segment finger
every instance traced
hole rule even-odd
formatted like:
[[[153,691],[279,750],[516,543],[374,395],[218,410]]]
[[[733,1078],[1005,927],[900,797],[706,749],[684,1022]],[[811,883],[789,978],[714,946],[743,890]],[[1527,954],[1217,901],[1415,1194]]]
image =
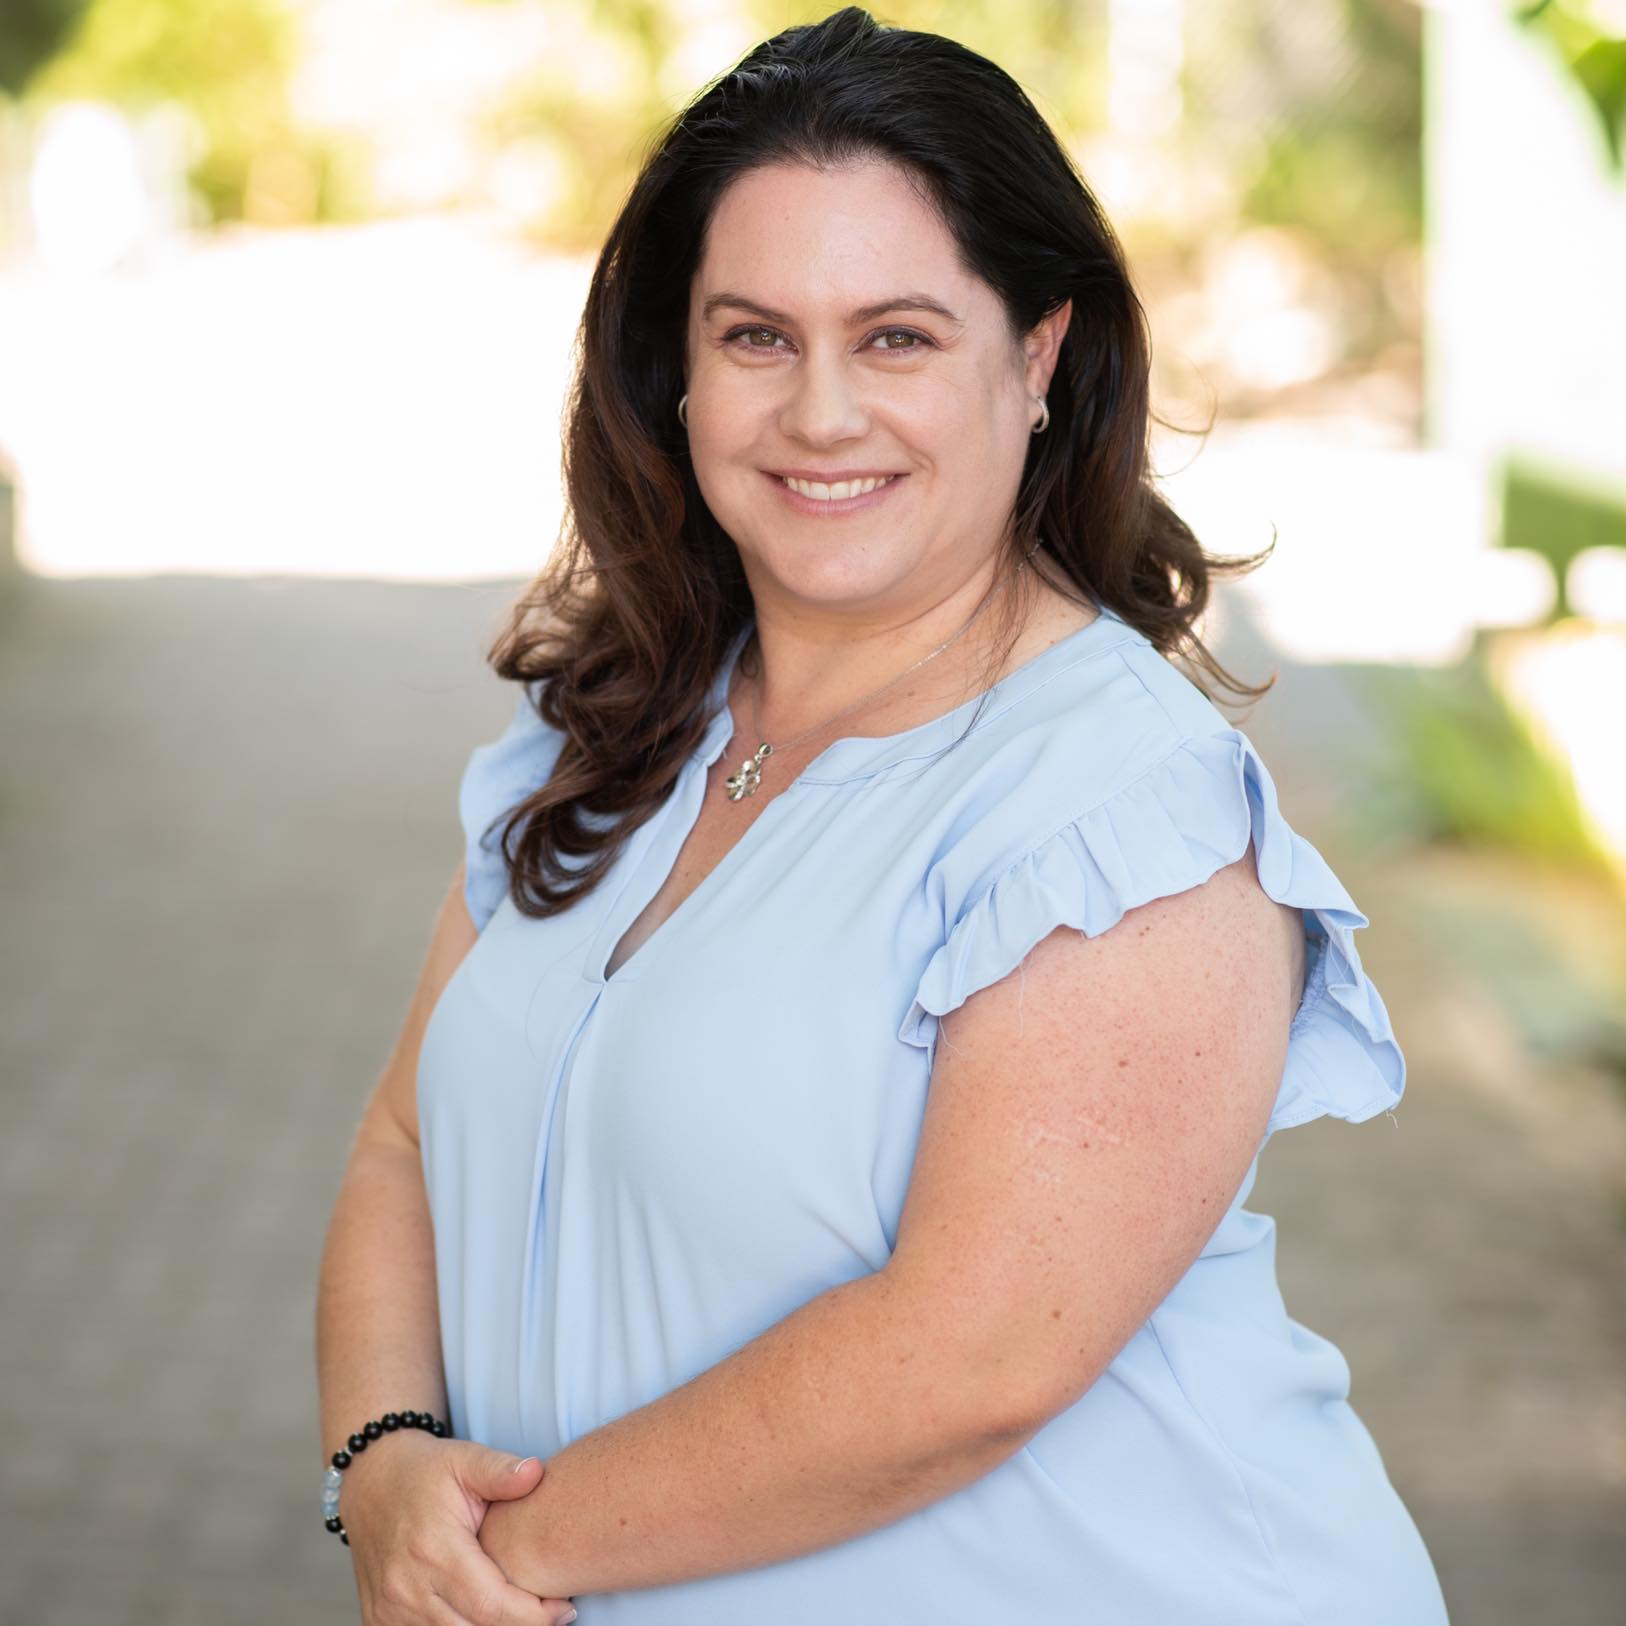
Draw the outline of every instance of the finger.
[[[512,1499],[528,1494],[541,1479],[543,1467],[541,1460],[534,1456],[524,1458],[473,1442],[456,1442],[450,1456],[454,1471],[466,1492],[488,1501]]]
[[[495,1562],[483,1556],[474,1562],[457,1565],[435,1589],[444,1601],[477,1626],[551,1626],[557,1612],[544,1605],[542,1599],[509,1581]]]
[[[504,1468],[495,1474],[487,1473],[480,1477],[478,1492],[488,1501],[518,1499],[531,1493],[540,1484],[545,1472],[544,1465],[539,1458],[533,1456],[524,1459],[512,1468]]]
[[[434,1593],[429,1600],[425,1618],[433,1626],[476,1626],[469,1619],[454,1608],[440,1594]]]

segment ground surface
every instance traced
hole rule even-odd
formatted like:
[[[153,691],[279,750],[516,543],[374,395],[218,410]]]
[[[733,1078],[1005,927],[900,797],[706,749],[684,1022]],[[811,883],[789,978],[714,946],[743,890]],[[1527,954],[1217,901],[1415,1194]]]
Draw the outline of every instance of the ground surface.
[[[22,1626],[338,1625],[356,1618],[346,1552],[317,1523],[312,1301],[318,1250],[353,1123],[398,1025],[438,898],[458,856],[454,786],[467,750],[506,722],[510,699],[481,669],[480,648],[505,589],[173,579],[30,583],[0,609],[0,999],[0,1224],[0,1378],[0,1620]],[[1528,967],[1520,907],[1565,905],[1516,865],[1410,852],[1346,861],[1330,834],[1324,849],[1374,923],[1358,940],[1406,1047],[1411,1073],[1401,1109],[1358,1127],[1322,1120],[1273,1141],[1249,1206],[1278,1218],[1280,1276],[1290,1312],[1343,1347],[1353,1369],[1353,1397],[1431,1548],[1458,1626],[1597,1626],[1626,1592],[1626,1213],[1621,1200],[1623,1097],[1601,1072],[1526,1056],[1507,993]],[[1318,844],[1351,787],[1347,754],[1374,747],[1347,671],[1285,667],[1278,689],[1245,725],[1268,757],[1289,819]],[[1267,669],[1238,618],[1219,650],[1246,677]],[[1573,897],[1565,941],[1614,918]],[[1463,937],[1502,959],[1486,967],[1452,951]]]

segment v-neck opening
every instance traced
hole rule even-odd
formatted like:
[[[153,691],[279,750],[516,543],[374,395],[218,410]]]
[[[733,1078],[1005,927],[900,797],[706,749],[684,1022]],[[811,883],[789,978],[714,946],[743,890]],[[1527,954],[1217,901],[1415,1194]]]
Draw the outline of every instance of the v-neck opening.
[[[834,785],[872,777],[889,767],[939,748],[982,707],[972,730],[984,727],[1027,695],[1086,658],[1142,636],[1112,609],[1098,603],[1096,617],[1025,661],[988,688],[936,718],[884,736],[841,736],[812,758],[802,772],[780,790],[713,867],[613,972],[605,970],[617,946],[665,885],[699,819],[711,767],[736,735],[728,697],[738,662],[755,624],[748,621],[735,635],[708,694],[710,720],[665,809],[646,826],[647,838],[631,858],[631,872],[591,937],[582,976],[605,989],[640,978],[661,941],[743,863],[763,821],[772,816],[772,803],[806,785]],[[618,907],[664,840],[666,847],[665,865],[651,890],[640,890],[642,901],[629,918]]]
[[[613,972],[607,970],[609,960],[622,940],[668,881],[701,814],[709,770],[721,747],[689,761],[666,814],[657,816],[649,839],[633,859],[631,876],[609,907],[589,945],[589,959],[582,972],[588,980],[606,988],[637,980],[669,931],[699,907],[705,895],[725,883],[729,873],[743,862],[760,826],[770,817],[779,798],[794,793],[794,783],[779,791],[701,879]],[[619,905],[664,838],[671,844],[673,803],[685,802],[683,815],[677,819],[676,843],[668,845],[662,870],[652,889],[639,891],[642,901],[628,918],[622,914]]]

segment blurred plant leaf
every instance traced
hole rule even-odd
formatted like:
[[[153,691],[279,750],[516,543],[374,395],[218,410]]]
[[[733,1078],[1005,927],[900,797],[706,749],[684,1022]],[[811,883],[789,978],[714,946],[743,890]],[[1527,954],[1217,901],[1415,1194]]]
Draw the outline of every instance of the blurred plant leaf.
[[[1626,173],[1626,65],[1626,40],[1613,33],[1598,9],[1587,0],[1536,0],[1536,4],[1521,6],[1514,11],[1515,21],[1546,37],[1595,110],[1602,125],[1610,172],[1618,177]]]
[[[1385,788],[1409,805],[1418,836],[1468,846],[1492,846],[1559,861],[1612,877],[1612,867],[1589,823],[1571,773],[1498,690],[1477,654],[1454,667],[1374,669],[1368,676],[1368,692],[1383,713],[1394,748],[1390,771],[1399,782]]]

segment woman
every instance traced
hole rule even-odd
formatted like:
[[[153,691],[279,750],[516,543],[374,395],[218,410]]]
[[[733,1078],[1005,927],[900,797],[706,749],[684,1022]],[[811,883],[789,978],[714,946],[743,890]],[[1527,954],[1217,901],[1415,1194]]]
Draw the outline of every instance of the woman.
[[[1193,636],[1216,567],[1148,483],[1144,321],[1114,236],[1042,119],[999,68],[941,37],[883,28],[855,7],[766,42],[679,116],[645,166],[598,261],[566,447],[574,543],[524,597],[492,660],[521,690],[507,733],[474,751],[460,790],[467,845],[398,1046],[368,1109],[328,1236],[320,1308],[322,1422],[329,1445],[394,1403],[448,1420],[450,1438],[398,1429],[344,1469],[342,1513],[369,1622],[559,1621],[760,1626],[802,1622],[1437,1623],[1446,1617],[1429,1555],[1355,1412],[1340,1351],[1286,1316],[1274,1278],[1272,1220],[1242,1208],[1269,1134],[1327,1113],[1358,1122],[1400,1101],[1405,1063],[1351,937],[1367,921],[1314,848],[1287,825],[1255,748],[1167,656]]]

